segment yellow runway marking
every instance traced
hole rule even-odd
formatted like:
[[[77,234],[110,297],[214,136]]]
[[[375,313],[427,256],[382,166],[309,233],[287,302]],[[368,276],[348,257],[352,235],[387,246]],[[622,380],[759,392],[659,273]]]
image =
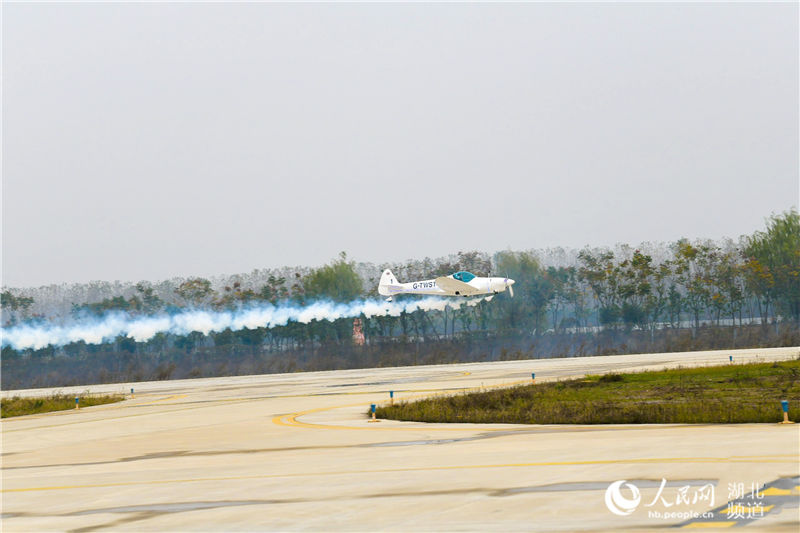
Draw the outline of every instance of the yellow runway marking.
[[[774,487],[770,487],[760,492],[766,496],[778,496],[791,495],[792,491],[789,489],[782,489]]]
[[[127,486],[216,481],[325,476],[392,473],[407,472],[441,471],[467,469],[511,468],[534,467],[603,465],[614,464],[684,463],[728,463],[751,462],[772,462],[779,463],[794,462],[794,456],[786,456],[787,460],[759,460],[755,457],[733,457],[664,458],[640,459],[596,460],[545,462],[463,465],[395,468],[364,470],[347,470],[339,471],[252,475],[160,480],[122,482],[96,484],[52,486],[4,489],[0,492],[9,493],[62,490]],[[763,456],[769,458],[779,456]]]
[[[187,394],[178,394],[145,403],[134,404],[136,406],[147,406],[171,400],[181,399],[187,397]]]
[[[86,420],[87,419],[71,419],[67,422],[40,426],[10,429],[3,428],[4,433],[41,430],[78,424],[103,422],[125,418],[156,415],[188,410],[201,409],[225,403],[242,403],[279,398],[309,398],[317,395],[311,394],[299,394],[297,395],[283,395],[249,398],[224,398],[211,400],[200,406],[195,405],[161,412],[137,413],[111,417]],[[181,394],[142,403],[135,403],[128,401],[96,406],[92,406],[92,412],[109,410],[134,408],[159,404],[171,399],[179,399],[189,396],[185,394]],[[2,424],[21,422],[28,420],[51,418],[58,416],[67,416],[82,413],[78,410],[68,409],[41,415],[31,415],[23,417],[16,417],[3,420]],[[386,391],[364,391],[338,392],[330,396],[349,395],[358,395],[379,394]],[[413,389],[398,392],[409,393],[440,392],[444,389]],[[444,390],[446,392],[454,392],[470,390],[469,386],[463,388]],[[152,396],[152,393],[142,393],[141,396]],[[413,398],[417,396],[410,396],[406,398]]]
[[[414,431],[426,430],[443,431],[469,431],[478,429],[482,431],[521,431],[529,428],[525,427],[519,428],[492,428],[470,427],[463,428],[443,427],[430,427],[426,426],[418,427],[354,426],[319,424],[306,423],[297,420],[298,417],[314,413],[362,405],[370,405],[371,403],[358,402],[350,404],[319,408],[276,416],[271,421],[278,425],[290,427],[298,427],[322,429],[367,430]],[[510,382],[486,386],[472,387],[466,387],[460,390],[464,392],[516,386],[525,383],[529,383],[529,380]],[[456,390],[432,389],[418,389],[410,392],[456,392]],[[396,398],[395,401],[405,401],[428,396],[421,394],[414,395]],[[385,404],[385,400],[379,403]]]

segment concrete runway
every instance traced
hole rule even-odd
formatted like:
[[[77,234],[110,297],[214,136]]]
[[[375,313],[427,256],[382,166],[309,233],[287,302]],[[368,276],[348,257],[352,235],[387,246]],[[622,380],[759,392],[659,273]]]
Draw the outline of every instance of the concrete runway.
[[[135,398],[117,404],[2,420],[2,526],[4,531],[70,530],[199,531],[217,530],[418,531],[643,530],[667,527],[744,526],[756,530],[797,531],[800,524],[800,425],[695,425],[545,426],[399,423],[393,421],[367,422],[368,404],[387,401],[389,389],[400,399],[529,381],[534,371],[538,382],[590,373],[726,363],[731,353],[735,363],[790,359],[800,356],[800,348],[793,348],[573,358],[233,377],[64,388],[60,391],[136,391]],[[624,517],[612,513],[604,502],[610,483],[623,479],[639,490],[640,502]],[[628,501],[636,494],[625,484],[620,494]],[[52,391],[34,390],[3,393],[34,395]],[[701,514],[716,510],[712,518]]]

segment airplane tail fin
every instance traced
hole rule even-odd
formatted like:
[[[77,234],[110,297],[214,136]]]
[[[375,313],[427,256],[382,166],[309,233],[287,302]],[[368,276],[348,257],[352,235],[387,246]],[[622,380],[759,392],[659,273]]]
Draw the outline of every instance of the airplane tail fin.
[[[389,269],[384,270],[380,280],[378,293],[384,296],[390,296],[396,292],[390,291],[390,287],[394,285],[398,285],[399,283],[393,274]]]

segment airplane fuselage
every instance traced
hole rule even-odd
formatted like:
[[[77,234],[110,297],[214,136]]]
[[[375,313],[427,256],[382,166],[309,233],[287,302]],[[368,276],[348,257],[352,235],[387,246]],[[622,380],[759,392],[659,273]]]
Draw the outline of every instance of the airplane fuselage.
[[[444,295],[462,295],[457,293],[461,291],[449,291],[442,288],[437,285],[436,279],[394,284],[388,287],[389,295],[398,294]],[[492,294],[504,291],[506,289],[505,278],[487,277],[477,277],[467,283],[477,292],[472,293],[476,295],[483,294]]]
[[[464,271],[456,273],[450,276],[444,276],[432,279],[404,283],[400,283],[388,269],[383,272],[379,286],[379,293],[390,298],[398,294],[438,295],[443,296],[469,296],[500,293],[508,288],[512,295],[514,280],[497,277],[479,277]]]

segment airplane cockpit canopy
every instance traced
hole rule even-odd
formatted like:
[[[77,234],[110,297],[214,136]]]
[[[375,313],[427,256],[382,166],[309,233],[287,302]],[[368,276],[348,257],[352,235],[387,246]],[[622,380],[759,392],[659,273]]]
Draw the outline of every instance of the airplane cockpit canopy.
[[[460,271],[453,274],[453,278],[460,281],[467,283],[476,277],[475,275],[467,271]]]

